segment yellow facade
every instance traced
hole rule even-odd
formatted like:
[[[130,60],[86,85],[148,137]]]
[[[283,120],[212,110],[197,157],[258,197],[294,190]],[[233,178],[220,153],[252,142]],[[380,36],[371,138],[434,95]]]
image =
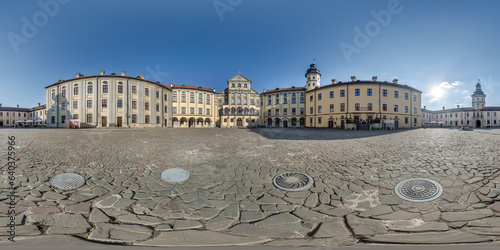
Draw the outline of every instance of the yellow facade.
[[[181,85],[175,85],[171,84],[170,86],[172,90],[172,117],[173,115],[172,121],[173,127],[214,127],[217,119],[216,108],[216,96],[215,89],[209,89],[200,87]]]
[[[354,78],[352,82],[340,82],[306,91],[306,127],[337,128],[345,127],[349,123],[370,124],[378,117],[383,124],[385,120],[394,121],[394,128],[414,128],[421,127],[421,91],[415,89],[406,85],[397,84],[397,79],[393,83],[376,81],[356,81]]]

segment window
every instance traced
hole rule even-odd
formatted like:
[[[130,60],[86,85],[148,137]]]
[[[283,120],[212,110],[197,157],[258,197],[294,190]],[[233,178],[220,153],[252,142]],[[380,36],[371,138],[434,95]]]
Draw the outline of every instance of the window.
[[[414,126],[418,125],[417,124],[417,118],[414,118]],[[463,125],[463,120],[462,123]]]
[[[149,115],[145,115],[145,124],[149,124],[150,122],[150,116]]]
[[[137,115],[136,114],[132,114],[132,118],[130,119],[133,121],[130,121],[134,124],[137,123]]]
[[[149,96],[149,88],[145,88],[145,96]]]
[[[88,94],[92,94],[93,92],[93,87],[90,82],[87,89]]]
[[[268,100],[268,105],[271,105],[271,101],[273,100],[269,99]]]
[[[137,101],[132,101],[132,109],[137,109]]]
[[[107,107],[107,99],[102,99],[102,107]]]
[[[92,100],[87,100],[87,108],[91,108],[92,106]]]
[[[87,117],[86,122],[88,123],[92,123],[92,114],[87,114]],[[52,123],[54,123],[53,121]]]
[[[136,86],[132,86],[132,89],[131,90],[133,94],[136,94],[137,92],[137,87]]]
[[[300,115],[304,115],[305,113],[305,112],[304,108],[300,108]]]
[[[181,113],[184,114],[186,114],[186,108],[184,107],[181,108]]]
[[[311,103],[313,100],[313,96],[311,94],[310,99]]]
[[[341,90],[340,95],[341,97],[345,97],[345,90]]]
[[[288,98],[284,97],[283,102],[283,104],[287,104],[287,99]]]
[[[73,109],[77,109],[78,107],[78,101],[73,101]]]
[[[164,108],[164,113],[168,113],[168,107],[166,105]]]
[[[271,114],[271,110],[269,108],[268,113],[269,117]]]
[[[334,98],[334,91],[330,91],[330,98]]]
[[[103,88],[102,91],[104,93],[108,93],[108,86],[109,85],[105,84],[101,87]]]
[[[330,112],[334,112],[334,104],[330,104]]]
[[[159,98],[159,91],[156,91],[156,98]]]
[[[173,107],[172,109],[174,110],[172,110],[173,114],[177,114],[177,107]]]
[[[190,103],[194,103],[195,101],[194,93],[190,93]]]
[[[244,84],[244,88],[247,88],[247,84]]]
[[[149,102],[145,102],[145,110],[149,110]]]
[[[160,110],[159,105],[159,104],[156,104],[156,111],[159,112],[159,108]]]
[[[408,117],[405,117],[405,124],[408,124]]]
[[[318,119],[318,124],[322,124],[321,123],[322,120],[320,116]]]
[[[206,115],[210,115],[210,109],[206,109]]]
[[[52,90],[52,99],[55,99],[55,90]]]
[[[296,100],[295,93],[293,97],[292,95],[292,104],[295,104],[296,102]]]
[[[74,95],[78,95],[78,84],[75,84],[74,87]]]
[[[120,99],[118,100],[117,101],[117,106],[118,108],[122,108],[123,107],[122,102],[122,100]]]
[[[367,96],[372,96],[372,89],[367,89]]]
[[[61,117],[61,122],[64,123],[65,123],[66,117],[67,116],[63,115]]]
[[[318,113],[321,113],[322,111],[322,106],[318,106]]]
[[[394,112],[398,112],[398,105],[394,105]]]
[[[345,111],[345,103],[341,103],[340,109],[341,111]]]
[[[408,113],[408,106],[405,106],[405,113]]]
[[[320,94],[322,93],[318,94],[318,100],[321,100],[322,98],[322,94]]]
[[[398,91],[394,91],[394,96],[395,98],[399,98],[399,92]]]
[[[62,89],[61,96],[61,97],[65,98],[63,97],[66,97],[66,89]]]
[[[417,114],[417,108],[415,106],[413,112],[415,114]]]
[[[386,97],[387,97],[387,90],[385,89],[383,89],[383,96]]]
[[[279,99],[280,98],[276,97],[275,102],[275,104],[279,104]]]
[[[186,96],[185,92],[182,92],[181,97],[181,102],[185,103],[186,101]]]
[[[234,82],[231,86],[233,89],[235,86]]]
[[[202,108],[199,108],[198,113],[200,115],[202,115]]]
[[[355,89],[355,96],[360,96],[360,89]]]
[[[387,111],[387,104],[383,104],[383,111]]]
[[[372,103],[368,103],[368,110],[371,111],[373,110],[373,106]]]
[[[303,91],[300,95],[300,103],[304,103],[304,94]]]
[[[359,111],[360,109],[360,104],[359,103],[355,103],[355,111]]]
[[[73,114],[73,118],[71,119],[78,119],[78,114]]]
[[[288,114],[287,109],[288,108],[284,108],[283,110],[283,114],[286,115]]]
[[[172,100],[172,102],[177,102],[177,95],[175,94],[177,94],[175,90],[173,93]]]
[[[405,100],[408,100],[408,93],[405,92]]]
[[[416,101],[416,95],[413,95],[413,101]]]
[[[279,109],[275,109],[275,115],[279,115]]]
[[[123,85],[119,85],[118,88],[118,93],[123,93]]]
[[[296,113],[296,108],[292,108],[292,115],[295,115]]]
[[[160,117],[158,116],[156,116],[156,123],[159,124],[160,122]]]
[[[167,101],[168,97],[168,95],[166,94],[164,94],[164,100]]]
[[[313,114],[313,107],[310,107],[310,114]]]
[[[66,108],[66,103],[62,102],[64,103],[61,103],[61,110],[65,110]],[[23,115],[26,117],[26,114]]]

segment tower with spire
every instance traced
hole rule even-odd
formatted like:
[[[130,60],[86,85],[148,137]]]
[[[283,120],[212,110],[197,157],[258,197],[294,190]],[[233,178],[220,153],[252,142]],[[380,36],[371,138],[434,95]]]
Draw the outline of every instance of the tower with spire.
[[[484,93],[481,88],[480,81],[478,78],[478,82],[476,85],[476,89],[472,95],[471,94],[472,100],[472,107],[477,110],[481,109],[485,107],[485,99],[486,95]]]
[[[320,87],[320,79],[321,75],[319,70],[317,69],[313,58],[313,61],[311,65],[310,63],[310,67],[307,71],[305,75],[306,79],[307,79],[305,87],[306,90],[313,89],[317,87]]]

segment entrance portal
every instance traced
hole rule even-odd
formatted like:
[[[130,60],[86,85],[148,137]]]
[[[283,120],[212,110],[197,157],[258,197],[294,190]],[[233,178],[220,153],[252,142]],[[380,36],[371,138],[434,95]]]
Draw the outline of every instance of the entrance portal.
[[[239,117],[237,120],[237,125],[238,127],[242,127],[243,126],[242,121],[241,117],[240,119]]]
[[[122,117],[117,117],[117,127],[122,127]]]
[[[479,128],[481,127],[481,122],[482,121],[478,120],[476,122],[476,127]]]
[[[108,117],[104,116],[102,118],[102,127],[107,127],[107,118]]]

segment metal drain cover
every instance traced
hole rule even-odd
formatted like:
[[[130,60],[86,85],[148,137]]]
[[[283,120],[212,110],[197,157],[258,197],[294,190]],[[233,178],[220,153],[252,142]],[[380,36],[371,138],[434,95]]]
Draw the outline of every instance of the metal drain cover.
[[[63,190],[71,190],[76,189],[84,185],[85,184],[85,180],[81,175],[73,173],[63,173],[55,176],[51,178],[51,185],[55,187],[56,188]]]
[[[433,180],[424,178],[412,178],[400,182],[396,185],[395,190],[396,195],[402,199],[413,202],[425,202],[433,200],[438,198],[443,194],[443,189],[441,185],[437,182]]]
[[[273,184],[278,188],[287,191],[299,191],[304,190],[312,186],[313,182],[313,181],[312,177],[304,173],[300,172],[285,172],[275,176],[273,180]]]
[[[167,182],[172,183],[176,183],[186,181],[189,177],[190,175],[188,171],[180,168],[173,168],[165,170],[161,174],[161,179],[162,179]]]

